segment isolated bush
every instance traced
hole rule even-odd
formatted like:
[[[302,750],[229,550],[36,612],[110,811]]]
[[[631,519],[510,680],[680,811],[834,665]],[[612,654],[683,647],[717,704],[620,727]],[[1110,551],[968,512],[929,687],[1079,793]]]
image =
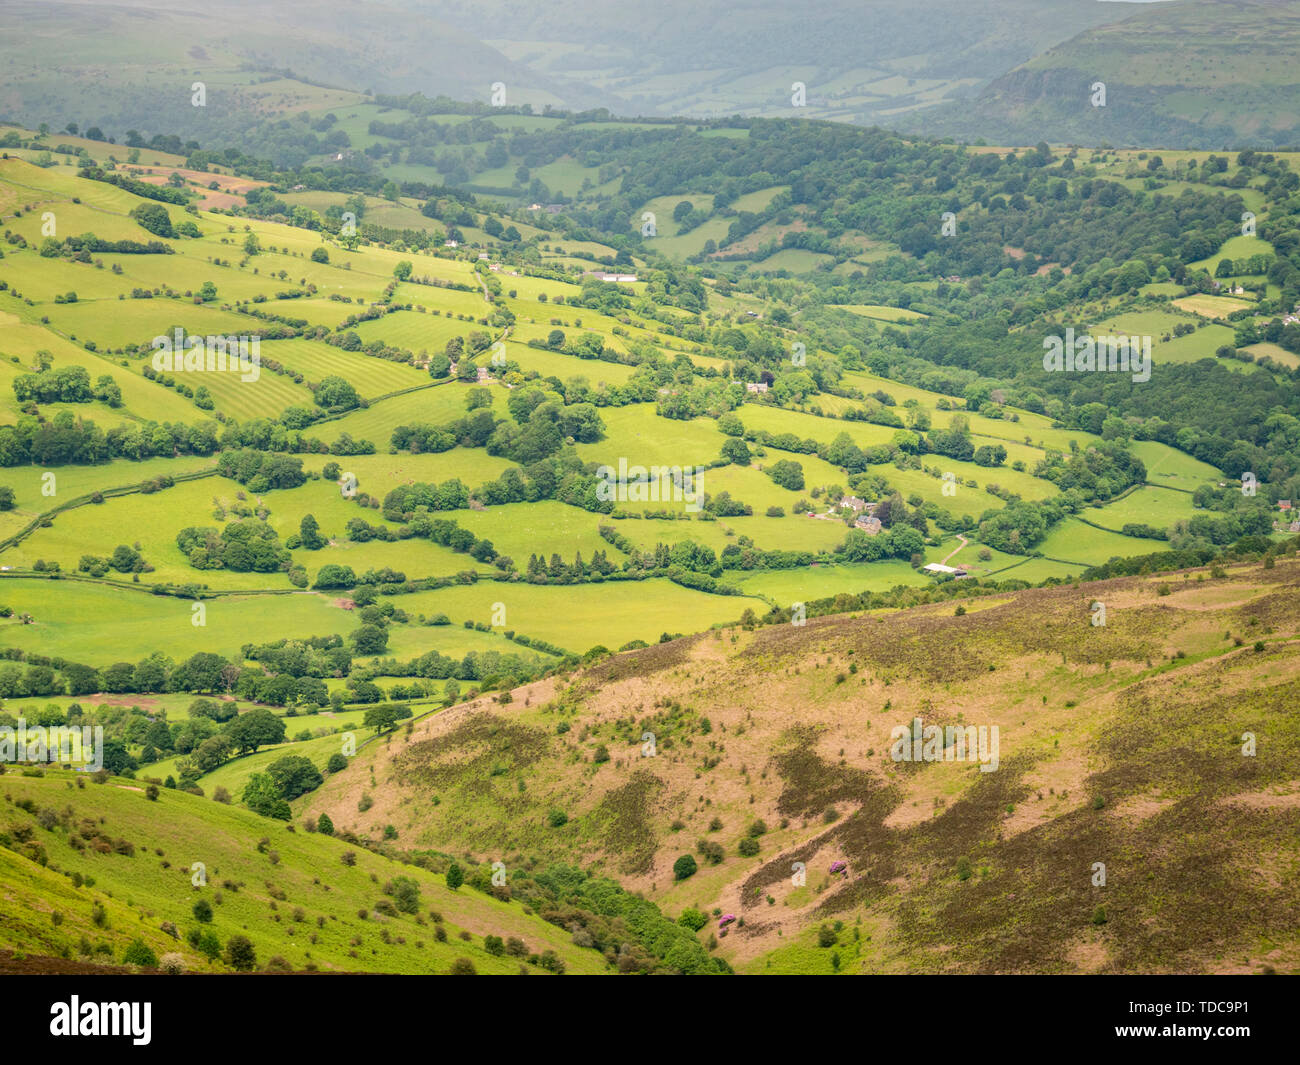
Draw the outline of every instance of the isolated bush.
[[[168,952],[163,955],[159,961],[158,968],[164,973],[170,975],[182,975],[186,969],[183,955],[177,952]]]
[[[711,864],[720,864],[724,857],[724,851],[721,845],[711,841],[703,840],[697,842],[697,851]]]
[[[156,968],[158,964],[157,955],[142,940],[137,938],[125,950],[122,958],[123,964],[127,964],[150,968]]]
[[[673,867],[674,879],[678,881],[684,880],[694,875],[698,870],[695,860],[690,854],[679,856],[675,861]]]
[[[209,962],[215,961],[221,955],[221,947],[219,939],[212,930],[204,930],[195,937],[192,944]]]
[[[237,971],[246,972],[254,970],[257,964],[256,953],[252,943],[246,936],[238,934],[233,936],[228,940],[225,952],[226,963]]]

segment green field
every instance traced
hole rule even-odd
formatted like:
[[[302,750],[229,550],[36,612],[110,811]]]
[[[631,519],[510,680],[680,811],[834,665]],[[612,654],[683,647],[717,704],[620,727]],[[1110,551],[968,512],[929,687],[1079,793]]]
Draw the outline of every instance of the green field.
[[[1122,557],[1167,549],[1160,541],[1136,539],[1084,524],[1076,519],[1068,518],[1055,527],[1035,550],[1049,559],[1082,565],[1099,565],[1114,557]],[[1016,570],[1009,575],[1016,576]]]
[[[1119,500],[1114,501],[1099,508],[1090,508],[1082,512],[1082,517],[1105,528],[1119,531],[1123,525],[1131,523],[1148,525],[1160,529],[1166,529],[1175,522],[1192,517],[1194,512],[1191,496],[1183,492],[1157,487],[1143,487]]]
[[[325,597],[312,593],[270,596],[238,596],[205,603],[204,626],[195,626],[193,604],[186,600],[150,595],[145,591],[67,580],[58,585],[58,596],[50,595],[52,584],[46,580],[8,576],[0,578],[0,594],[16,614],[27,613],[35,620],[27,626],[11,618],[0,623],[0,635],[6,644],[34,653],[59,656],[101,667],[121,660],[136,661],[164,648],[178,658],[206,650],[233,656],[246,642],[265,642],[288,636],[304,637],[351,630],[350,620]]]
[[[446,613],[453,622],[473,621],[491,624],[496,603],[504,606],[505,623],[501,627],[546,640],[579,654],[598,644],[614,649],[635,638],[654,643],[662,633],[692,632],[735,619],[748,607],[765,612],[762,601],[744,596],[713,596],[683,588],[664,580],[646,580],[629,587],[617,582],[563,587],[488,583],[417,593],[406,598],[408,610]],[[633,594],[636,610],[627,610],[627,594]]]

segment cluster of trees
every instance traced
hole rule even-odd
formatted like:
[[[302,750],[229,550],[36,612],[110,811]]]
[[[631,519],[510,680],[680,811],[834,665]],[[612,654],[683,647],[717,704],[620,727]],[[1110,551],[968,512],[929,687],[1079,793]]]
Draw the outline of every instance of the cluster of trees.
[[[470,497],[488,506],[553,499],[594,512],[607,513],[614,509],[613,501],[600,498],[596,463],[584,463],[569,450],[565,450],[519,467],[508,468],[495,480],[484,483],[466,494],[462,483],[455,479],[440,485],[419,483],[399,487],[388,494],[383,501],[384,516],[394,521],[407,521],[423,508],[430,512],[465,507]]]
[[[990,510],[981,516],[978,527],[981,542],[997,550],[1012,554],[1026,554],[1045,538],[1051,526],[1071,511],[1069,507],[1054,499],[1033,503],[1016,500],[1000,510]]]
[[[805,482],[802,464],[792,460],[782,459],[764,468],[764,471],[773,482],[782,487],[792,491],[799,491],[804,488]]]
[[[335,375],[331,375],[322,379],[313,390],[315,404],[332,413],[350,410],[360,406],[361,400],[355,388],[344,378]]]
[[[298,487],[306,482],[307,477],[302,468],[302,459],[286,454],[278,454],[244,447],[234,451],[228,450],[223,452],[218,461],[218,472],[244,485],[251,491],[259,494],[275,489],[286,489]]]
[[[152,184],[138,180],[125,173],[108,170],[93,165],[82,167],[78,173],[79,177],[111,184],[143,199],[183,206],[188,204],[190,197],[185,191],[167,186]]]
[[[493,651],[468,653],[459,659],[432,650],[404,663],[391,658],[380,659],[370,672],[388,677],[417,677],[429,679],[477,682],[484,690],[490,687],[511,688],[541,675],[549,666],[535,655],[524,656]],[[352,702],[378,702],[382,697],[382,691],[363,675],[355,672],[348,682],[353,689]],[[551,655],[560,649],[542,645],[542,641],[531,641],[526,644]],[[460,688],[448,685],[448,697],[454,700]],[[521,639],[507,630],[506,635],[522,643]],[[473,626],[483,631],[490,630],[488,625]]]
[[[421,508],[427,511],[438,511],[464,509],[468,507],[470,496],[468,488],[458,479],[454,478],[441,484],[417,482],[396,487],[385,496],[382,506],[384,516],[393,521],[406,521]]]
[[[1143,462],[1119,442],[1103,442],[1072,453],[1068,458],[1052,450],[1035,468],[1034,475],[1052,481],[1064,492],[1089,501],[1105,501],[1146,480],[1146,468]]]
[[[855,528],[849,530],[842,545],[836,548],[836,553],[846,562],[868,562],[891,558],[910,560],[924,553],[924,538],[921,532],[909,525],[899,525],[872,535]]]
[[[23,374],[13,379],[12,386],[16,397],[20,403],[34,402],[39,403],[81,403],[99,400],[115,407],[121,406],[121,390],[110,375],[100,375],[92,388],[88,371],[79,365],[47,369],[34,374]]]
[[[110,568],[121,573],[132,573],[151,572],[154,568],[146,562],[138,550],[127,545],[119,545],[109,557],[83,555],[79,561],[78,570],[95,577],[103,577]]]
[[[126,239],[118,240],[105,240],[91,232],[80,235],[67,237],[60,241],[52,237],[46,238],[42,243],[39,254],[48,258],[63,256],[82,262],[89,262],[93,253],[127,254],[174,254],[175,250],[171,245],[155,240],[143,242]]]
[[[177,664],[159,652],[135,663],[119,662],[100,669],[60,658],[29,656],[24,666],[21,659],[0,665],[0,698],[64,695],[78,696],[104,692],[115,694],[149,694],[173,692],[221,693],[271,705],[313,708],[331,704],[323,677],[348,675],[352,667],[351,653],[342,646],[341,637],[332,637],[339,643],[328,652],[323,669],[313,660],[312,668],[299,671],[277,666],[293,666],[291,657],[282,663],[273,656],[255,666],[246,666],[213,653],[202,651]],[[191,706],[191,717],[222,723],[235,715],[234,704],[202,697]],[[188,748],[158,743],[159,749],[186,752]],[[8,656],[22,653],[8,650]]]
[[[246,644],[240,651],[244,659],[257,662],[271,674],[280,674],[295,678],[304,677],[324,678],[346,676],[351,671],[352,657],[340,635],[302,639],[284,639],[261,645]]]
[[[603,577],[619,571],[619,567],[608,560],[605,550],[596,550],[589,561],[584,561],[581,552],[576,552],[572,563],[566,563],[558,553],[552,553],[548,560],[545,554],[530,553],[525,573],[528,580],[535,583],[565,583],[584,580],[599,576]]]
[[[237,572],[272,572],[288,569],[291,559],[289,552],[282,546],[275,528],[258,518],[247,518],[228,523],[220,532],[214,527],[186,527],[175,536],[177,545],[194,569],[205,570],[225,569]]]
[[[167,238],[174,238],[177,234],[168,211],[161,204],[153,203],[138,204],[129,215],[143,228],[157,236]]]
[[[255,812],[263,816],[285,821],[291,818],[290,801],[319,787],[324,781],[323,775],[311,760],[303,756],[290,754],[280,758],[268,765],[265,772],[258,772],[251,775],[241,795],[241,801]]]
[[[1189,519],[1181,519],[1166,531],[1172,545],[1179,550],[1193,549],[1211,545],[1217,547],[1233,544],[1247,536],[1267,536],[1272,532],[1273,520],[1271,511],[1266,506],[1245,506],[1225,513],[1198,514]]]

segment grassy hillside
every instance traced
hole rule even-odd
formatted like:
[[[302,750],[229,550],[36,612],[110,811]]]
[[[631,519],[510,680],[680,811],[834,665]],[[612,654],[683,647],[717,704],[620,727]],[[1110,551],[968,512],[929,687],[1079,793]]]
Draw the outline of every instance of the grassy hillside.
[[[1270,569],[1246,565],[1002,594],[889,612],[843,614],[746,630],[737,627],[617,656],[591,668],[515,691],[507,706],[483,699],[424,720],[410,734],[362,751],[355,766],[301,802],[365,836],[392,822],[408,846],[456,837],[480,863],[499,853],[578,858],[644,892],[672,915],[692,908],[715,915],[698,935],[745,972],[1251,972],[1300,968],[1297,934],[1300,718],[1295,712],[1299,615],[1292,593],[1300,564],[1290,555]],[[901,762],[891,759],[891,730],[919,716],[928,724],[998,726],[1001,744],[996,772],[963,762]],[[696,857],[699,872],[675,881],[673,864],[684,853]],[[715,941],[719,913],[742,919]],[[791,883],[795,861],[806,865],[806,884]],[[1096,861],[1106,864],[1105,886],[1094,885]],[[1098,600],[1105,604],[1105,625],[1092,624]]]
[[[260,967],[278,957],[295,970],[443,973],[459,958],[469,959],[480,973],[544,972],[526,957],[553,950],[571,973],[595,973],[607,968],[600,954],[575,947],[565,931],[547,923],[516,902],[501,901],[467,887],[452,892],[442,877],[328,836],[264,819],[244,809],[168,789],[151,802],[141,783],[117,778],[94,784],[83,774],[50,769],[39,779],[11,768],[0,780],[0,908],[5,913],[6,945],[26,953],[105,961],[121,960],[125,947],[140,938],[156,955],[179,951],[196,971],[229,971],[225,960],[208,961],[187,938],[192,930],[211,931],[223,946],[236,934],[250,938]],[[418,885],[418,904],[412,913],[397,909],[385,887],[401,876]],[[484,936],[520,937],[529,947],[523,958],[491,954],[484,949]],[[194,906],[204,900],[215,915],[207,924],[195,918]]]

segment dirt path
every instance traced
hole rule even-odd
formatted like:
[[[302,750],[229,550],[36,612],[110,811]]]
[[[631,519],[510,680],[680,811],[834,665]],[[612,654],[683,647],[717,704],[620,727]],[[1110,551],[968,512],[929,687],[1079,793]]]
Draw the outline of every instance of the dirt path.
[[[969,545],[969,543],[964,536],[960,534],[956,534],[956,538],[961,542],[961,546],[955,549],[942,559],[940,564],[947,564],[952,557]]]

